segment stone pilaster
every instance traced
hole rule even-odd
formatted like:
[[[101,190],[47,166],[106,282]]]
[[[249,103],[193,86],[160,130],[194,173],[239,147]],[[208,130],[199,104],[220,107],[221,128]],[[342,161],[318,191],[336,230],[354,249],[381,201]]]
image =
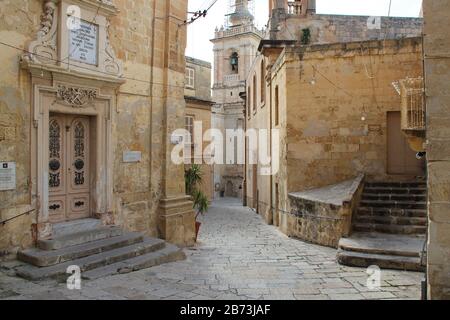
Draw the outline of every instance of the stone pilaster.
[[[194,244],[195,238],[195,214],[193,210],[193,204],[185,193],[184,172],[184,166],[173,163],[171,153],[174,146],[171,142],[171,135],[177,129],[184,128],[185,105],[184,94],[185,54],[186,38],[186,25],[182,25],[187,9],[187,1],[173,0],[162,2],[156,2],[156,12],[164,12],[163,16],[168,17],[164,22],[165,34],[163,40],[155,38],[156,42],[164,48],[163,65],[163,79],[164,83],[162,99],[162,139],[161,144],[163,158],[161,162],[162,179],[161,183],[162,187],[158,213],[158,227],[161,237],[170,242],[182,246],[189,246]]]

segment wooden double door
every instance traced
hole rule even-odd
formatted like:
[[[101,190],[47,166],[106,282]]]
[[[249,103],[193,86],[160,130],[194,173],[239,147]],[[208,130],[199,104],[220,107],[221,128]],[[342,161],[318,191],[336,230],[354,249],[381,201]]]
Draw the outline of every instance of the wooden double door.
[[[49,190],[49,218],[50,222],[58,222],[79,219],[89,217],[91,213],[90,210],[90,174],[90,121],[89,117],[75,115],[51,114],[49,121],[49,174],[48,178]]]

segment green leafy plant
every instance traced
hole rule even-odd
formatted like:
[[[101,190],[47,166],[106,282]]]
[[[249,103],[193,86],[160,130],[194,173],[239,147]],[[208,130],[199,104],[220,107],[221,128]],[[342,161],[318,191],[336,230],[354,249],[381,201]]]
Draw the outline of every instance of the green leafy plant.
[[[186,193],[192,196],[197,189],[197,188],[202,182],[203,174],[202,174],[200,166],[196,164],[195,164],[190,167],[190,168],[185,170],[185,177]]]
[[[304,28],[306,29],[302,29],[301,44],[306,45],[308,45],[310,43],[311,37],[311,33],[309,28]]]
[[[198,190],[198,186],[201,185],[203,177],[200,166],[195,164],[189,168],[185,170],[185,175],[186,193],[190,195],[194,204],[193,207],[197,210],[196,219],[197,219],[199,215],[207,212],[209,205],[209,201],[206,195],[202,191]]]
[[[193,197],[194,204],[194,208],[197,210],[196,219],[197,219],[200,214],[205,214],[208,210],[209,205],[209,201],[207,197],[203,192],[199,191],[195,191]]]

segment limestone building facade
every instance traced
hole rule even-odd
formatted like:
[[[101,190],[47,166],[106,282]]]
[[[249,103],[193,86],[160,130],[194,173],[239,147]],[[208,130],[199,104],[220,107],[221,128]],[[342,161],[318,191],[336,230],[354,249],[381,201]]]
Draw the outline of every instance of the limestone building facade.
[[[368,29],[368,17],[321,15],[315,13],[315,1],[271,1],[270,30],[259,46],[259,52],[248,74],[246,92],[246,129],[268,129],[269,135],[268,141],[258,141],[258,148],[268,143],[265,149],[272,158],[271,174],[262,174],[268,169],[259,162],[246,165],[246,202],[263,216],[268,223],[275,224],[286,234],[324,245],[337,247],[340,237],[350,234],[353,213],[363,181],[415,181],[425,176],[425,160],[416,160],[416,152],[409,148],[400,126],[401,99],[391,84],[400,79],[423,76],[421,58],[422,19],[382,17],[378,29]],[[341,186],[327,190],[328,198],[311,200],[309,191],[324,188],[344,182]],[[258,150],[252,150],[246,144],[246,159],[250,159],[252,153],[261,156]],[[331,190],[348,190],[336,195]],[[280,133],[276,138],[270,132],[276,130]],[[274,169],[274,157],[278,161]],[[310,198],[306,202],[302,197]]]
[[[212,70],[211,63],[190,57],[186,57],[186,80],[185,95],[186,105],[185,128],[190,134],[191,143],[187,147],[190,149],[186,153],[190,158],[186,167],[188,167],[192,164],[196,164],[200,165],[202,176],[202,182],[199,188],[207,196],[210,201],[213,199],[213,193],[214,187],[213,183],[214,165],[210,163],[211,157],[207,151],[208,143],[211,139],[210,128],[211,130],[211,120],[212,116],[211,109],[213,104],[211,93],[211,72]],[[198,126],[198,136],[204,140],[194,141],[196,125]],[[196,154],[195,146],[199,148]]]
[[[426,109],[426,146],[428,166],[428,199],[429,203],[428,212],[429,225],[427,274],[428,288],[428,298],[433,299],[450,299],[450,186],[450,136],[449,127],[450,119],[449,115],[450,105],[448,90],[450,79],[450,42],[449,25],[450,5],[449,1],[428,0],[423,2],[424,28],[424,42]]]
[[[249,0],[234,0],[234,11],[230,16],[230,25],[216,30],[214,38],[211,40],[214,45],[213,98],[214,104],[212,111],[212,128],[221,130],[223,138],[223,145],[226,145],[226,130],[244,129],[244,103],[239,94],[245,90],[245,82],[249,71],[256,55],[259,42],[262,38],[262,31],[255,28],[254,18],[249,9]],[[236,156],[231,164],[226,162],[226,156],[224,152],[222,162],[214,165],[214,196],[242,197],[243,181],[244,177],[243,170],[243,163],[238,163]]]
[[[150,236],[164,238],[175,244],[191,245],[195,237],[195,224],[192,204],[185,193],[182,165],[174,165],[169,157],[174,143],[170,135],[175,129],[184,127],[185,105],[184,97],[186,28],[187,0],[154,1],[74,0],[25,0],[20,3],[27,9],[22,11],[10,1],[0,1],[0,7],[3,17],[0,23],[1,50],[0,95],[0,159],[3,168],[0,196],[0,245],[0,256],[13,254],[19,249],[31,246],[35,240],[51,237],[53,228],[58,224],[85,218],[100,219],[106,225],[114,224],[133,231],[141,231]]]

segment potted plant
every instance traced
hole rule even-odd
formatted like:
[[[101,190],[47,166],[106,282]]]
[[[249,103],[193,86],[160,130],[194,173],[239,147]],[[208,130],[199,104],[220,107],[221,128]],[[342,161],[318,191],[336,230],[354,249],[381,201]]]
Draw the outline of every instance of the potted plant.
[[[196,241],[201,224],[198,220],[199,216],[207,212],[209,204],[207,196],[204,193],[197,189],[202,182],[202,174],[200,166],[195,164],[189,168],[185,170],[185,175],[186,193],[192,197],[193,203],[193,207],[196,211],[196,217],[195,215],[196,225]]]
[[[208,209],[209,203],[208,199],[206,195],[200,191],[195,191],[193,198],[194,206],[197,212],[195,217],[196,223],[196,242],[197,240],[198,234],[200,229],[201,223],[198,219],[199,216],[204,214],[206,213]]]

